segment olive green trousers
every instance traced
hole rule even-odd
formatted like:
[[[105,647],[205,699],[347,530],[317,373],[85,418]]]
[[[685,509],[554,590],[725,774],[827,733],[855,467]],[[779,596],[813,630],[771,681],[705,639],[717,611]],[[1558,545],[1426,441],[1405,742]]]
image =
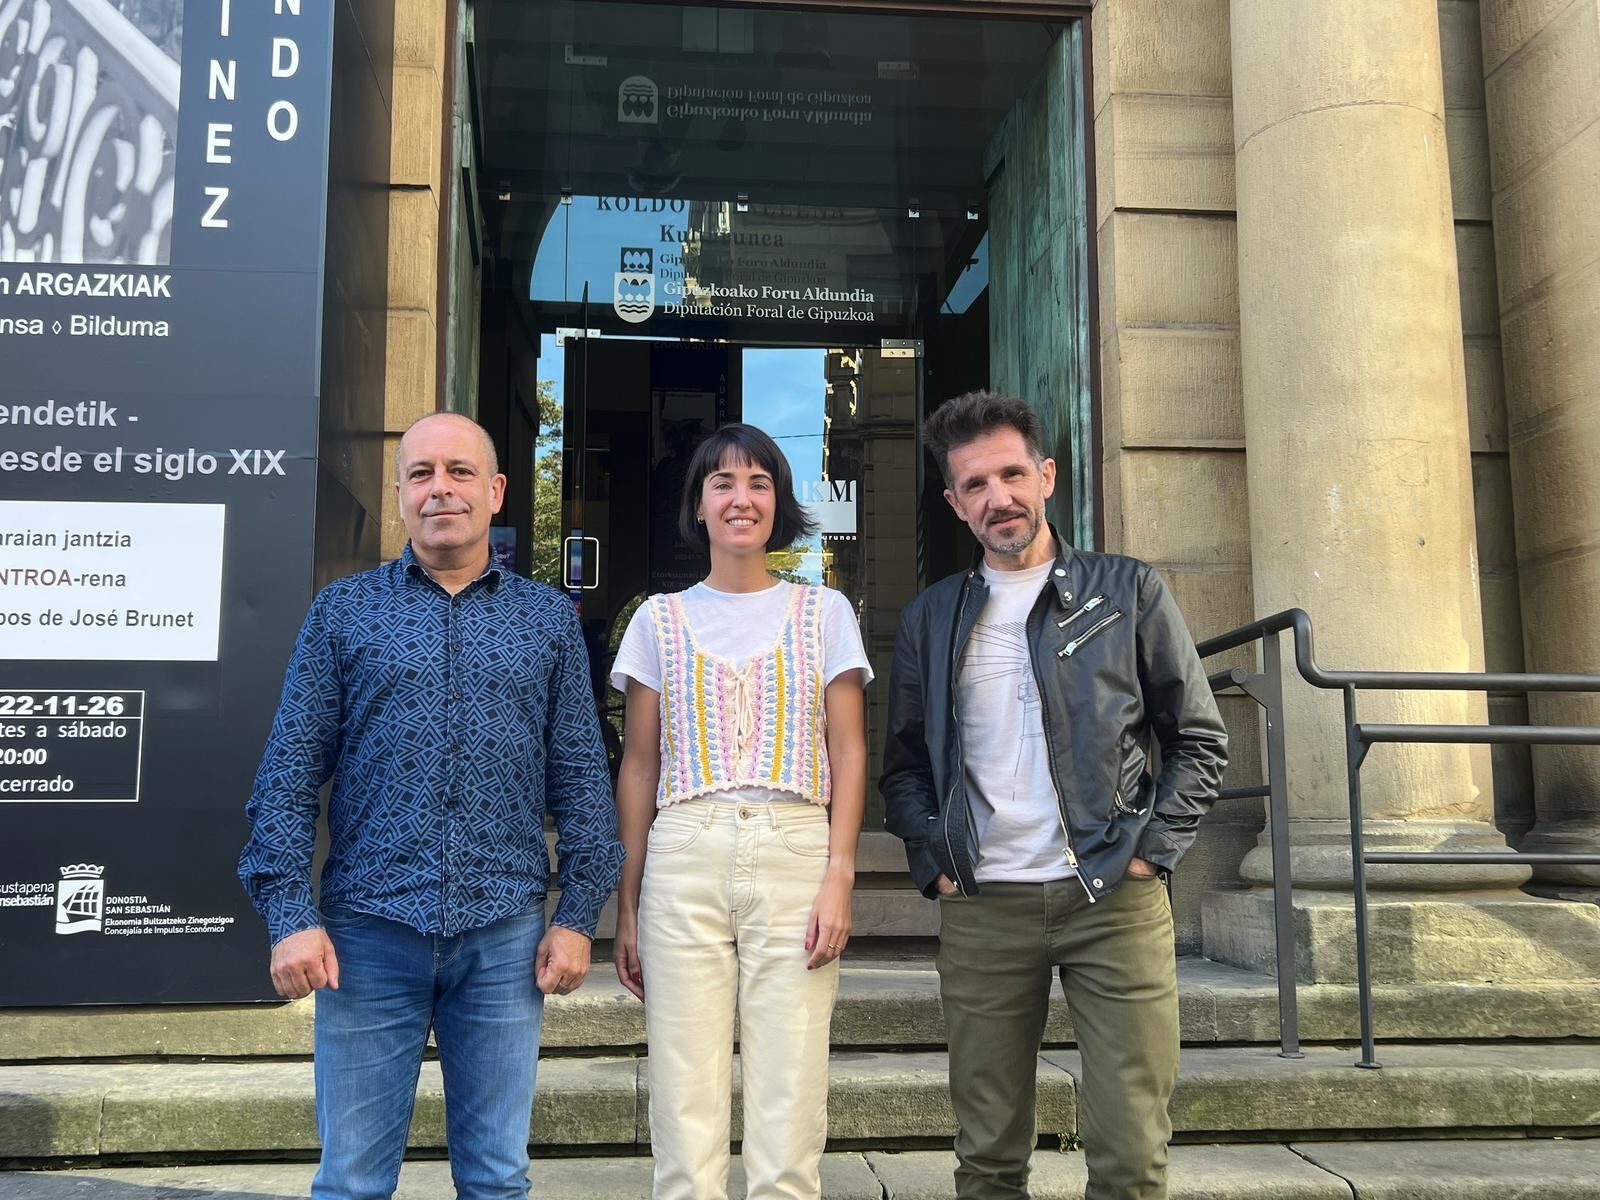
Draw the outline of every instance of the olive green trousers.
[[[1046,1022],[1053,974],[1060,974],[1082,1060],[1077,1121],[1089,1176],[1086,1200],[1165,1200],[1170,1122],[1168,1107],[1178,1072],[1179,1042],[1175,952],[1170,899],[1162,880],[1130,877],[1092,904],[1077,878],[1045,883],[988,883],[978,895],[942,897],[940,946],[937,960],[950,1052],[950,1088],[958,1124],[956,1186],[957,1200],[1026,1200],[1030,1158],[1035,1144],[1035,1097],[1038,1056]]]

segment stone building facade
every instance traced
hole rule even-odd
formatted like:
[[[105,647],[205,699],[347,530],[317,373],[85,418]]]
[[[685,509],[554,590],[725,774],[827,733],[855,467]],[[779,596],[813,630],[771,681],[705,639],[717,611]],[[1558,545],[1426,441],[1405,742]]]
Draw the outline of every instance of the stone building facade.
[[[1054,19],[1082,37],[1089,84],[1083,126],[1092,192],[1087,201],[1095,501],[1101,546],[1152,560],[1169,579],[1198,638],[1293,605],[1312,613],[1324,665],[1372,669],[1600,671],[1600,349],[1600,212],[1600,7],[1592,0],[1368,0],[1293,6],[1274,0],[1115,0],[1054,4],[929,4],[929,10]],[[442,407],[475,408],[471,382],[497,373],[476,293],[484,271],[461,252],[462,229],[495,186],[461,169],[475,114],[466,49],[472,6],[400,0],[393,4],[385,450],[416,415]],[[1593,750],[1393,747],[1377,750],[1365,775],[1371,842],[1398,848],[1600,849],[1600,754]],[[1350,879],[1338,699],[1293,686],[1288,711],[1294,868],[1306,945],[1347,932],[1330,911]],[[1219,803],[1178,886],[1182,949],[1259,967],[1260,887],[1271,877],[1260,800]],[[1530,872],[1506,867],[1381,870],[1373,885],[1410,922],[1479,933],[1491,910],[1505,946],[1526,938],[1531,970],[1562,941],[1562,921],[1519,889]],[[1593,700],[1416,694],[1363,697],[1366,720],[1593,722]],[[869,505],[916,506],[913,415],[899,413],[891,428],[836,422],[841,454],[855,456]],[[1230,784],[1256,783],[1261,764],[1254,706],[1225,699],[1238,750]],[[1533,890],[1587,898],[1594,870],[1540,868]],[[866,566],[866,587],[897,589],[909,576],[888,550]],[[404,537],[388,489],[382,491],[382,553],[396,554]],[[824,9],[878,11],[906,6],[838,3]]]

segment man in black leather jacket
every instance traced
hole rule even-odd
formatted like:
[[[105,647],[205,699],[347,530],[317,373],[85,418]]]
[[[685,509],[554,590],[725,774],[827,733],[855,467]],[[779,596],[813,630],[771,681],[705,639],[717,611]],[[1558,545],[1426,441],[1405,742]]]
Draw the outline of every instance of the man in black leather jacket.
[[[1126,557],[1077,551],[1062,541],[1044,519],[1056,467],[1041,451],[1038,417],[1019,399],[977,391],[947,402],[928,419],[924,434],[945,475],[945,497],[982,544],[971,569],[931,586],[902,613],[891,674],[889,728],[881,782],[889,829],[903,839],[916,886],[942,905],[938,967],[950,1047],[951,1090],[958,1121],[956,1186],[959,1200],[1025,1200],[1034,1132],[1035,1073],[1053,971],[1060,973],[1082,1056],[1080,1129],[1089,1173],[1088,1200],[1165,1200],[1170,1098],[1178,1069],[1178,1016],[1171,908],[1165,881],[1195,838],[1199,820],[1215,798],[1226,761],[1227,738],[1190,635],[1168,590],[1150,565]]]

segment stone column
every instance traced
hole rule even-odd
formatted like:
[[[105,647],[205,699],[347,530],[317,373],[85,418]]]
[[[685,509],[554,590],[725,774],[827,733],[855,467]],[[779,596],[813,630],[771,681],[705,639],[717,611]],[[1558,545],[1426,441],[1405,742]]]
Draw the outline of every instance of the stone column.
[[[1287,6],[1275,0],[1232,0],[1232,22],[1241,327],[1253,580],[1258,612],[1303,606],[1317,623],[1319,657],[1330,667],[1399,670],[1481,670],[1483,658],[1459,295],[1445,138],[1438,21],[1435,0],[1381,0]],[[1361,777],[1372,842],[1416,847],[1505,848],[1493,827],[1487,754],[1464,748],[1386,746],[1375,748]],[[1296,882],[1337,887],[1349,882],[1342,708],[1336,695],[1294,687],[1287,715]],[[1365,721],[1472,723],[1485,720],[1481,695],[1362,694],[1358,712]],[[1522,868],[1374,871],[1374,882],[1401,888],[1519,883]],[[1244,863],[1247,880],[1269,879],[1264,846]]]
[[[1242,358],[1253,581],[1257,612],[1303,606],[1317,623],[1321,661],[1339,668],[1466,671],[1483,669],[1461,320],[1445,134],[1436,0],[1335,0],[1289,5],[1277,0],[1231,0]],[[1374,971],[1381,981],[1559,977],[1600,971],[1594,910],[1530,899],[1516,891],[1526,867],[1379,867],[1370,871]],[[1348,823],[1342,715],[1338,696],[1292,685],[1286,700],[1298,976],[1307,981],[1349,981],[1353,970]],[[1488,756],[1484,748],[1383,746],[1375,747],[1362,774],[1369,847],[1504,849],[1494,827]],[[1207,896],[1203,934],[1208,957],[1271,969],[1270,893],[1259,887]],[[1358,713],[1365,722],[1482,723],[1485,697],[1452,693],[1364,693]],[[1241,865],[1245,881],[1259,885],[1271,880],[1265,843]]]
[[[1600,210],[1600,2],[1528,5],[1522,0],[1483,0],[1481,7],[1511,463],[1527,670],[1600,673],[1600,443],[1600,260],[1595,257]],[[1600,749],[1549,747],[1533,751],[1537,821],[1522,847],[1528,851],[1600,852]],[[1531,698],[1529,719],[1542,723],[1600,725],[1600,696],[1548,695]],[[1600,867],[1537,868],[1541,884],[1600,886]]]

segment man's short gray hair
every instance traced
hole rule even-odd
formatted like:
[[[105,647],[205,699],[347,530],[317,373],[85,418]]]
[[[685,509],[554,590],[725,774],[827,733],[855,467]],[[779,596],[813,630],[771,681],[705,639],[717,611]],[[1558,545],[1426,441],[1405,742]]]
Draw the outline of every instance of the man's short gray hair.
[[[1037,466],[1045,457],[1040,419],[1024,399],[1006,394],[982,389],[965,393],[946,401],[927,417],[923,426],[924,443],[938,464],[947,487],[953,486],[949,460],[950,452],[999,429],[1008,428],[1015,430],[1022,438],[1030,456]]]
[[[463,414],[446,411],[426,414],[416,419],[408,426],[396,448],[394,462],[395,478],[399,481],[403,470],[402,448],[405,436],[422,423],[433,420],[447,418],[466,422],[478,435],[483,453],[489,468],[488,472],[491,477],[499,473],[498,455],[493,439],[483,427],[471,418]]]

